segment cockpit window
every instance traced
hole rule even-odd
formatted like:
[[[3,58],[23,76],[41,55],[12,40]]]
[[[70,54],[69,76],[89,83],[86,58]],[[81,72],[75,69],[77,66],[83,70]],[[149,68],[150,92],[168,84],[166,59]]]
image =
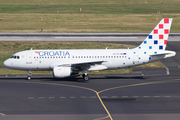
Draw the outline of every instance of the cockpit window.
[[[20,56],[14,56],[14,55],[10,58],[15,59],[20,59]]]

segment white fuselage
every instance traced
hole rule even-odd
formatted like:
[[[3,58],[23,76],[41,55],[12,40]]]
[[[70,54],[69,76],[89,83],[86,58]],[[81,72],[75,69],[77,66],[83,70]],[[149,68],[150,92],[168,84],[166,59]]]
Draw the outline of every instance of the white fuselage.
[[[12,69],[25,70],[51,70],[55,67],[64,65],[67,66],[71,66],[74,64],[79,64],[83,63],[82,68],[87,63],[90,66],[86,68],[87,71],[105,70],[108,69],[116,69],[129,67],[154,61],[157,60],[165,58],[165,55],[160,56],[156,57],[153,57],[147,54],[143,54],[143,52],[138,50],[138,51],[134,49],[97,49],[81,50],[83,49],[77,50],[70,50],[66,49],[68,50],[32,50],[22,51],[14,54],[13,56],[17,56],[8,59],[4,62],[4,66],[5,66]],[[95,62],[91,66],[91,62]]]

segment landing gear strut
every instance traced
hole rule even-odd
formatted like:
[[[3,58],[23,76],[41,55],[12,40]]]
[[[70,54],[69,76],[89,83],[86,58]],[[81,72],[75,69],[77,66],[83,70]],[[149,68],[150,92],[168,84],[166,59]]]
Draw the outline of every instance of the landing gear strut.
[[[33,71],[29,70],[29,74],[27,75],[27,79],[30,80],[31,80],[31,76],[32,72]]]
[[[82,75],[84,76],[83,77],[84,81],[89,81],[89,77],[87,73],[86,73]]]

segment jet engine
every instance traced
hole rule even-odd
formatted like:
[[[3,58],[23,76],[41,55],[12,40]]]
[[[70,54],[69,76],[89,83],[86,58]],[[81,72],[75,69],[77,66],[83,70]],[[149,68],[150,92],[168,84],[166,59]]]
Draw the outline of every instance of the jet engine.
[[[54,67],[53,70],[53,74],[55,78],[61,78],[70,76],[72,72],[71,67]]]

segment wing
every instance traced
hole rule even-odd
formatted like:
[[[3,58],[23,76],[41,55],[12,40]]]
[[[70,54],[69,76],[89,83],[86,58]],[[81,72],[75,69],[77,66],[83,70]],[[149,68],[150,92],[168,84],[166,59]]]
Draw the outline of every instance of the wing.
[[[101,64],[104,62],[107,62],[105,61],[85,61],[83,62],[75,62],[71,63],[73,62],[69,63],[65,62],[67,63],[55,63],[51,64],[50,68],[53,69],[53,68],[58,66],[59,67],[63,66],[66,67],[71,67],[73,71],[80,71],[85,70],[86,71],[90,70],[91,71],[98,70],[102,70],[107,69],[107,67]]]
[[[83,61],[85,62],[80,62],[66,63],[62,63],[59,65],[57,66],[77,66],[88,65],[101,64],[102,62],[106,62],[104,61]]]
[[[101,64],[106,61],[94,61],[92,62],[87,62],[79,63],[75,63],[71,64],[72,69],[75,71],[81,71],[86,70],[84,71],[89,71],[100,70],[108,68],[102,65]]]

